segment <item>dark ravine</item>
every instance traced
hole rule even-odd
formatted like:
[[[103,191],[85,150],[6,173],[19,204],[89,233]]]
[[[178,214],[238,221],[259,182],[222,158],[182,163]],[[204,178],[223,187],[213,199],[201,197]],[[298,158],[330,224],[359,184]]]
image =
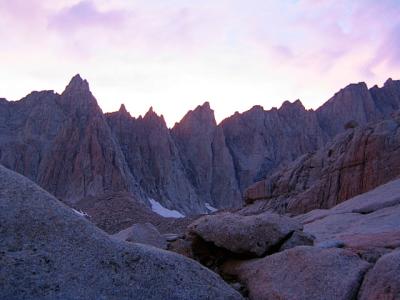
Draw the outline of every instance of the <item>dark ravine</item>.
[[[292,103],[287,101],[278,109],[265,110],[259,105],[243,113],[237,113],[218,124],[208,102],[191,111],[170,130],[163,119],[151,109],[144,117],[132,118],[123,105],[118,112],[103,114],[91,92],[88,83],[77,74],[61,95],[51,91],[33,92],[19,101],[0,100],[0,163],[26,176],[69,205],[74,205],[84,198],[91,196],[95,197],[110,193],[129,192],[140,202],[148,206],[148,199],[153,198],[168,208],[178,210],[186,215],[207,212],[206,203],[217,208],[241,207],[243,191],[256,181],[263,179],[304,154],[318,149],[344,130],[344,125],[351,120],[361,125],[388,117],[400,107],[400,82],[389,79],[382,88],[376,87],[369,89],[362,83],[349,85],[336,94],[317,110],[306,110],[299,100]]]

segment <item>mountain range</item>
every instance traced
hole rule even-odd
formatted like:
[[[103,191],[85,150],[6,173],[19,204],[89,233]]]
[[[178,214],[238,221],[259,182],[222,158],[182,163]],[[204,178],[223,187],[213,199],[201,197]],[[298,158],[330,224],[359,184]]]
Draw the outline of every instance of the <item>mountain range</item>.
[[[365,83],[351,84],[341,90],[316,110],[307,110],[298,99],[293,103],[285,101],[280,108],[265,110],[260,106],[255,106],[243,113],[236,113],[218,124],[215,120],[214,113],[207,102],[189,112],[172,128],[168,128],[163,117],[155,113],[152,108],[142,117],[133,118],[123,104],[117,112],[103,114],[86,81],[76,74],[61,94],[50,91],[33,92],[17,102],[0,99],[0,164],[27,177],[68,205],[73,206],[84,198],[127,192],[138,201],[149,206],[149,199],[153,199],[168,208],[177,210],[187,215],[208,212],[208,207],[223,208],[234,208],[243,205],[242,195],[249,186],[282,170],[295,160],[304,154],[317,151],[345,130],[390,117],[400,106],[400,81],[388,79],[382,87],[375,86],[369,89]]]

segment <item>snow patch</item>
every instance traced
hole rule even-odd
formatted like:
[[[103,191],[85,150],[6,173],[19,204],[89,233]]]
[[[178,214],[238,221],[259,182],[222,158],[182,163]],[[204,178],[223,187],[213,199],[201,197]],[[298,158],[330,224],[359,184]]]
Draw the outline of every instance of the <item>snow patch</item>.
[[[219,210],[213,207],[208,203],[205,203],[205,206],[208,211],[213,212],[217,212],[215,211]]]
[[[160,204],[160,203],[153,199],[149,198],[149,199],[151,206],[152,211],[164,217],[173,218],[184,218],[185,216],[181,213],[175,210],[171,210],[166,208]]]
[[[72,208],[73,211],[78,215],[82,217],[90,217],[87,213],[82,211],[83,210],[79,210],[79,211]]]

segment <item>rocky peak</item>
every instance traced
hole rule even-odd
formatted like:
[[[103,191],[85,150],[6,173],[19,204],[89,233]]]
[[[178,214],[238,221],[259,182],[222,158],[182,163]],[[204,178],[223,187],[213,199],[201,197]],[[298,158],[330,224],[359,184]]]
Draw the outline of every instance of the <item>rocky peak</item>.
[[[126,108],[124,104],[121,104],[120,109],[119,107],[118,113],[122,115],[131,117],[130,113],[126,110]]]
[[[364,93],[368,93],[368,88],[365,82],[361,82],[357,83],[352,83],[341,89],[331,98],[324,104],[319,108],[321,109],[329,105],[330,104],[334,103],[338,103],[340,101],[337,99],[341,99],[341,102],[346,102],[344,101],[351,102],[356,100],[360,100],[358,96],[359,96]],[[340,103],[343,104],[345,103]]]
[[[306,110],[304,106],[300,100],[298,98],[295,102],[285,101],[279,109],[279,111],[299,111],[304,111]]]
[[[143,122],[150,124],[158,124],[163,127],[167,128],[165,120],[163,116],[164,115],[158,115],[154,110],[152,106],[151,106],[144,116],[142,120],[143,120]]]
[[[382,88],[394,88],[400,90],[400,80],[393,80],[392,78],[388,78],[384,84],[384,87]]]
[[[263,114],[267,111],[265,111],[263,106],[259,105],[254,105],[251,109],[246,112],[244,112],[244,114],[248,113],[252,115],[258,115]]]
[[[79,73],[72,78],[70,82],[65,89],[61,96],[59,100],[61,105],[67,110],[71,112],[74,112],[80,115],[89,113],[89,115],[93,113],[97,115],[103,114],[96,100],[89,89],[89,85],[87,81],[81,78]]]
[[[71,79],[64,92],[64,93],[73,92],[78,92],[76,91],[83,92],[90,92],[89,85],[87,81],[87,80],[80,78],[82,77],[78,74],[77,74]]]
[[[186,128],[192,130],[203,128],[212,128],[216,127],[216,122],[214,112],[210,107],[209,102],[206,102],[202,105],[198,105],[195,109],[188,112],[179,123],[177,123],[174,127],[175,130],[179,130],[179,128]]]
[[[323,130],[331,137],[333,137],[344,130],[344,125],[351,120],[355,121],[362,125],[362,124],[379,119],[380,115],[370,91],[364,82],[353,84],[351,84],[342,89],[323,105],[316,110],[319,122]]]
[[[389,85],[393,83],[393,79],[391,78],[389,78],[385,81],[384,86],[385,86]]]

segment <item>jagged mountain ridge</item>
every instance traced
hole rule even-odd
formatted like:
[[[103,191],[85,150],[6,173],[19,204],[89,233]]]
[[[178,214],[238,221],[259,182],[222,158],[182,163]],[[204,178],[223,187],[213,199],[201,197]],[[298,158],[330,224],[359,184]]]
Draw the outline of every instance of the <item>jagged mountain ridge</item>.
[[[158,116],[151,108],[144,117],[132,118],[123,105],[118,112],[103,114],[90,90],[87,82],[77,74],[60,96],[52,91],[34,92],[17,102],[0,101],[0,163],[30,178],[68,204],[74,204],[82,198],[111,192],[128,191],[144,203],[151,197],[170,208],[186,213],[206,212],[205,203],[219,208],[241,206],[241,193],[249,186],[305,153],[317,150],[339,132],[343,131],[343,125],[351,119],[361,124],[387,117],[400,106],[400,81],[388,80],[382,88],[374,87],[369,89],[362,83],[349,85],[336,94],[317,110],[306,110],[299,100],[292,103],[287,101],[278,109],[265,110],[259,105],[241,114],[237,113],[218,124],[208,102],[191,111],[170,130],[167,126],[162,116]]]

